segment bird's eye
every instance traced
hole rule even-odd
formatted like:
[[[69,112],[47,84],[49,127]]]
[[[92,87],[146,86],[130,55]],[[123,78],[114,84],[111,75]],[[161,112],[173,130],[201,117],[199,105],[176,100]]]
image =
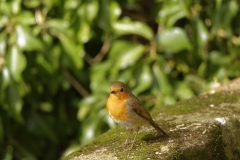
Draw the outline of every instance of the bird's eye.
[[[123,92],[124,90],[122,87],[120,91]]]

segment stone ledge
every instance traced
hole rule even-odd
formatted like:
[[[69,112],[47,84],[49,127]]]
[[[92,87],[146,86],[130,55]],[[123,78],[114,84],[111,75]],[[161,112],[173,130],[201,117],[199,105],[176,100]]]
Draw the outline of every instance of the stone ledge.
[[[240,138],[239,134],[240,128],[240,78],[213,90],[215,92],[209,92],[190,99],[181,101],[174,105],[170,106],[166,106],[159,109],[155,109],[153,118],[165,131],[169,133],[170,138],[166,138],[162,136],[158,136],[156,131],[149,126],[143,128],[138,137],[134,148],[129,152],[124,152],[124,149],[114,149],[119,145],[123,143],[127,135],[126,129],[118,127],[107,132],[100,136],[91,143],[82,147],[77,151],[72,153],[64,159],[67,160],[77,160],[90,159],[88,160],[101,159],[109,160],[118,159],[161,159],[165,160],[176,159],[192,160],[213,159],[240,159]]]

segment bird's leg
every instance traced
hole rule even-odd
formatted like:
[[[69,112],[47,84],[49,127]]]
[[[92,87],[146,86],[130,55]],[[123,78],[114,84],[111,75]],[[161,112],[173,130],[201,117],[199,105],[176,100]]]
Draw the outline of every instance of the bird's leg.
[[[126,151],[130,151],[133,147],[135,141],[139,131],[139,128],[136,132],[135,136],[132,143],[131,147],[126,150]]]
[[[132,133],[132,128],[128,134],[127,138],[123,144],[117,147],[117,148],[124,147],[129,144],[128,140],[131,133]]]

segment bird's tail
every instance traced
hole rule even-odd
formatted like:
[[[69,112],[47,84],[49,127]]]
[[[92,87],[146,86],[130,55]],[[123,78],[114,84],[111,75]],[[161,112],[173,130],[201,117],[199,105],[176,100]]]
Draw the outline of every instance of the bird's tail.
[[[169,137],[169,135],[162,129],[153,121],[150,121],[150,124],[157,130],[159,134],[164,134],[164,135]]]

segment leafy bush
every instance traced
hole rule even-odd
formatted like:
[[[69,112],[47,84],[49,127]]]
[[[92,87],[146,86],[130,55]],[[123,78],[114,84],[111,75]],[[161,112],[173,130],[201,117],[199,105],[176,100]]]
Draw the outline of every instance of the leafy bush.
[[[216,1],[184,0],[157,0],[153,1],[141,0],[110,1],[104,0],[70,0],[64,1],[50,0],[46,1],[34,0],[14,0],[10,1],[0,0],[0,114],[0,157],[7,159],[57,159],[73,149],[88,142],[111,127],[115,126],[113,122],[108,116],[105,110],[105,104],[111,83],[117,80],[125,81],[134,94],[137,94],[147,108],[151,109],[154,105],[158,106],[175,103],[177,100],[189,98],[210,88],[217,82],[224,82],[240,75],[239,65],[240,57],[239,51],[240,47],[240,22],[239,1],[233,0]]]

